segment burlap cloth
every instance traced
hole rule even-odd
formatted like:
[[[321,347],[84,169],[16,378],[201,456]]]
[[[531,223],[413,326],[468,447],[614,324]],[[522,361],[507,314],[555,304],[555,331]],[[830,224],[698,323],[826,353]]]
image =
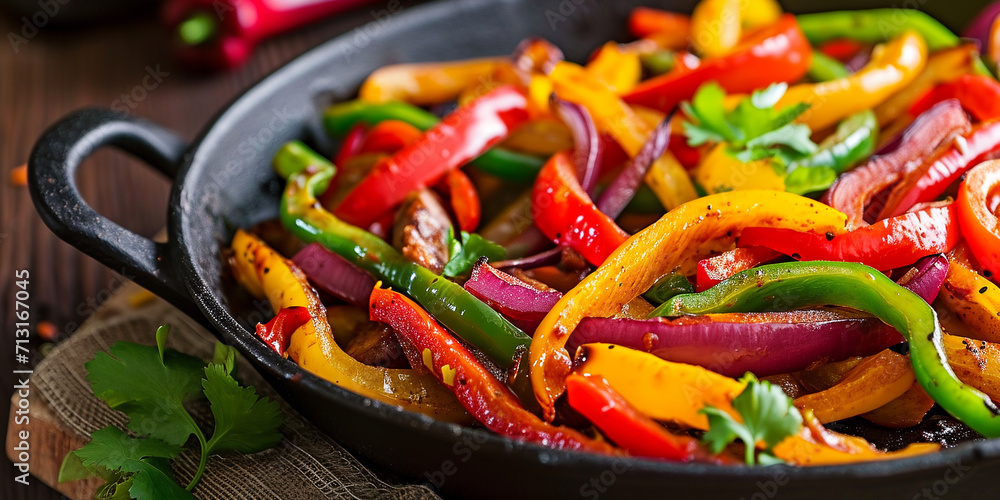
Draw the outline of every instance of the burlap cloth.
[[[284,438],[278,446],[270,450],[250,455],[236,453],[210,456],[205,473],[194,492],[199,499],[280,499],[359,498],[433,499],[440,498],[426,486],[405,484],[398,479],[375,473],[309,423],[276,395],[244,359],[240,361],[239,375],[245,384],[254,385],[260,393],[280,401],[285,418],[280,430]],[[32,376],[32,383],[38,395],[46,401],[65,428],[88,438],[92,432],[108,425],[124,427],[126,416],[110,408],[94,396],[87,381],[84,365],[99,351],[105,351],[116,342],[121,340],[153,345],[155,328],[164,323],[172,325],[168,346],[189,354],[208,359],[212,355],[215,338],[197,323],[162,300],[144,300],[138,305],[129,304],[128,296],[136,297],[138,287],[128,284],[72,337],[58,345],[38,366]],[[178,482],[185,485],[198,466],[198,455],[189,449],[172,463]],[[203,424],[210,415],[206,408],[194,408],[193,414]]]

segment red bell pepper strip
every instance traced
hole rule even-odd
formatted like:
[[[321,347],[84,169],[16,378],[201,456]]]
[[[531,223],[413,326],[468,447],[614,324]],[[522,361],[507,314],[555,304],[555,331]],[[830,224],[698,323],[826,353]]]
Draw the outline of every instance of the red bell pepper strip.
[[[956,134],[965,134],[971,124],[956,100],[948,100],[934,106],[915,120],[905,131],[898,146],[890,152],[874,156],[864,164],[840,176],[824,195],[821,201],[847,215],[849,229],[864,226],[866,206],[879,193],[903,179]]]
[[[790,256],[799,261],[814,261],[819,260],[861,263],[883,271],[908,265],[927,255],[946,252],[954,248],[961,236],[957,218],[957,211],[952,203],[944,207],[933,207],[917,212],[911,212],[836,236],[831,233],[821,235],[780,228],[753,227],[745,229],[739,237],[739,246],[763,246]]]
[[[300,327],[311,320],[311,316],[307,307],[296,306],[281,309],[277,315],[265,324],[258,323],[256,327],[256,335],[267,345],[280,355],[285,356],[293,333]]]
[[[640,39],[664,32],[682,32],[686,34],[690,32],[690,17],[682,14],[645,7],[636,7],[631,13],[628,20],[628,28],[631,34]]]
[[[717,81],[728,93],[748,93],[776,82],[796,82],[804,76],[811,62],[811,48],[793,16],[785,15],[777,23],[761,29],[747,38],[728,55],[704,60],[697,68],[678,72],[672,72],[644,81],[624,96],[625,102],[669,112],[681,102],[692,98],[699,87],[709,81]]]
[[[983,75],[964,74],[956,80],[935,86],[913,104],[909,110],[910,116],[917,116],[935,104],[946,99],[954,98],[959,100],[963,108],[979,121],[988,121],[1000,118],[1000,83],[991,77]]]
[[[699,458],[711,457],[710,453],[703,449],[695,438],[670,433],[649,417],[638,412],[619,394],[613,389],[603,377],[577,374],[570,374],[566,379],[567,396],[570,406],[589,420],[614,442],[633,456],[662,459],[672,461],[689,462]]]
[[[825,55],[841,62],[846,63],[859,54],[866,47],[858,41],[845,38],[838,38],[820,44],[817,49]]]
[[[361,152],[361,148],[367,133],[367,126],[363,123],[359,123],[352,127],[343,140],[340,148],[334,160],[336,166],[341,167],[351,158]]]
[[[436,184],[446,173],[467,163],[501,141],[529,118],[527,96],[515,86],[504,85],[452,113],[436,124],[416,141],[382,162],[352,190],[334,212],[337,217],[358,227],[366,227],[400,203],[409,192]]]
[[[418,140],[423,133],[418,128],[406,122],[398,120],[386,120],[378,123],[369,131],[360,148],[359,153],[376,153],[380,152],[392,154]]]
[[[997,215],[1000,202],[1000,161],[991,161],[980,164],[971,170],[961,184],[956,202],[958,209],[958,217],[963,236],[979,263],[994,276],[1000,276],[1000,220]]]
[[[1000,151],[1000,121],[993,121],[978,126],[969,134],[955,141],[948,147],[905,178],[893,188],[878,218],[891,217],[905,212],[918,203],[935,200],[964,173],[978,163]]]
[[[681,134],[672,134],[669,144],[668,149],[677,159],[686,170],[692,170],[699,165],[703,156],[700,150],[687,144],[687,138]]]
[[[465,173],[458,169],[448,171],[443,182],[460,229],[467,232],[475,232],[481,220],[481,205],[479,196],[472,182]]]
[[[698,262],[695,291],[701,292],[732,276],[737,273],[777,259],[781,254],[763,246],[748,246],[727,251],[719,255],[704,259]]]
[[[579,252],[589,262],[598,266],[628,238],[628,234],[615,224],[613,220],[598,210],[594,203],[582,188],[576,176],[576,170],[567,150],[552,156],[537,176],[532,193],[532,207],[535,223],[545,236],[560,245],[568,246]]]
[[[404,295],[376,285],[370,300],[370,320],[387,323],[419,352],[424,364],[437,379],[452,390],[463,407],[487,428],[507,437],[559,449],[583,450],[600,453],[613,453],[614,449],[606,443],[591,439],[572,429],[550,425],[523,408],[514,393],[492,375],[467,348],[448,333],[425,311]]]

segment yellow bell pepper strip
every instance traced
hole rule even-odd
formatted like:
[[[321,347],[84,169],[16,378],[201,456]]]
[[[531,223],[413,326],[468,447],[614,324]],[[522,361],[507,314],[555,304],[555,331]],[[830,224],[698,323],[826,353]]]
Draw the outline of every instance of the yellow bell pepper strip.
[[[629,237],[609,216],[600,211],[581,186],[568,150],[553,156],[538,175],[532,193],[533,210],[535,225],[553,242],[576,250],[590,263],[598,266]]]
[[[998,203],[1000,199],[1000,161],[994,160],[979,164],[969,171],[960,185],[957,201],[959,223],[966,241],[977,261],[994,276],[1000,276],[1000,219],[997,215]]]
[[[795,406],[802,410],[812,410],[817,419],[822,423],[832,422],[859,415],[883,406],[907,392],[916,380],[909,359],[905,356],[887,349],[868,358],[849,372],[835,385],[827,390],[799,397],[794,402]]]
[[[587,74],[582,67],[567,62],[559,62],[549,76],[557,95],[561,98],[585,106],[590,113],[599,131],[610,134],[628,155],[634,158],[648,140],[659,121],[651,124],[615,95],[606,85]],[[668,151],[653,163],[646,175],[645,181],[667,210],[697,197],[694,186],[686,172],[674,156]]]
[[[371,103],[404,102],[420,106],[437,104],[455,100],[463,90],[493,78],[498,67],[505,65],[510,66],[509,57],[496,57],[449,62],[403,64],[384,66],[373,72],[364,82],[359,91],[359,99]]]
[[[280,213],[282,222],[288,230],[305,243],[317,242],[379,279],[405,292],[419,302],[447,327],[495,361],[503,369],[509,368],[519,360],[530,338],[491,308],[474,297],[457,284],[407,259],[384,240],[364,230],[342,221],[324,209],[316,200],[316,193],[323,191],[336,168],[302,143],[291,142],[280,150],[274,160],[275,170],[288,180],[282,200]]]
[[[672,315],[759,311],[771,309],[786,309],[835,304],[872,314],[898,331],[909,342],[911,363],[917,379],[928,394],[947,411],[973,429],[987,437],[1000,436],[1000,412],[987,395],[961,381],[950,367],[942,347],[942,333],[935,311],[918,295],[901,287],[882,274],[869,267],[854,263],[820,262],[810,263],[793,262],[762,266],[739,274],[700,294],[678,295],[659,307],[653,315]]]
[[[800,196],[776,191],[740,191],[712,195],[684,204],[669,212],[658,221],[630,238],[621,246],[594,272],[561,298],[536,330],[530,348],[531,377],[535,393],[548,419],[554,418],[554,401],[564,391],[563,379],[570,370],[570,355],[564,347],[570,333],[584,317],[611,316],[619,313],[624,305],[647,290],[662,276],[676,270],[685,275],[694,275],[698,260],[709,256],[711,244],[732,246],[732,241],[745,226],[763,224],[825,233],[842,234],[847,220],[843,214],[820,203]]]
[[[776,106],[779,108],[799,103],[807,103],[812,106],[797,119],[813,130],[817,131],[833,125],[848,116],[874,107],[913,81],[926,64],[927,46],[919,34],[913,31],[906,31],[900,36],[881,46],[876,48],[868,65],[847,78],[826,82],[795,85],[789,88]]]
[[[703,430],[708,430],[708,418],[699,410],[710,405],[741,421],[741,417],[732,406],[732,400],[745,389],[745,384],[700,367],[666,361],[650,354],[611,344],[585,344],[579,348],[573,376],[603,377],[612,388],[629,404],[639,412],[656,420],[676,423],[684,427]],[[936,451],[940,446],[916,444],[894,453],[884,453],[875,449],[863,439],[826,431],[808,412],[803,416],[805,424],[799,434],[785,439],[774,448],[775,455],[788,462],[800,465],[820,465],[904,457]]]
[[[923,389],[918,382],[914,381],[910,388],[899,397],[874,410],[861,414],[861,417],[877,425],[894,429],[912,427],[921,423],[929,410],[935,405],[934,401]],[[952,359],[949,354],[949,362]]]
[[[978,59],[978,54],[974,44],[965,44],[931,53],[923,70],[906,86],[874,108],[879,125],[883,127],[906,115],[911,106],[922,96],[938,84],[951,81],[963,75],[974,72],[974,61]]]
[[[563,123],[551,117],[541,117],[527,123],[516,130],[506,139],[501,143],[500,148],[532,155],[539,155],[547,157],[565,149],[571,149],[573,145],[572,133]],[[533,173],[538,173],[536,168]]]
[[[638,84],[642,71],[639,54],[622,50],[616,42],[608,42],[599,49],[596,54],[585,66],[585,71],[593,77],[605,83],[612,92],[620,95],[628,92]]]
[[[256,296],[267,299],[276,310],[294,307],[306,307],[312,319],[293,332],[287,351],[289,357],[306,370],[354,393],[448,421],[468,421],[468,417],[452,394],[445,390],[429,375],[420,375],[409,369],[391,369],[366,365],[347,354],[335,341],[326,318],[326,310],[305,276],[293,263],[268,247],[256,237],[239,229],[230,244],[233,251],[232,269],[238,281]]]
[[[1000,374],[998,370],[1000,366],[1000,345],[980,340],[949,335],[944,335],[942,343],[943,349],[947,355],[950,363],[957,376],[964,382],[978,389],[992,398],[1000,400]]]
[[[521,90],[513,86],[503,86],[450,114],[429,130],[419,139],[376,166],[347,196],[333,212],[346,222],[366,228],[400,203],[410,192],[434,185],[450,170],[461,167],[507,137],[511,131],[528,120],[527,98]]]
[[[949,256],[948,272],[939,297],[944,304],[962,320],[979,339],[991,342],[1000,342],[1000,288],[996,285],[952,256]]]
[[[702,0],[694,9],[691,19],[691,43],[700,54],[706,57],[719,57],[727,54],[738,45],[744,32],[775,23],[782,15],[781,7],[775,0]]]
[[[795,82],[802,78],[810,65],[812,50],[792,15],[784,15],[775,23],[759,30],[747,37],[727,55],[702,61],[695,69],[675,71],[643,81],[623,98],[629,104],[646,106],[668,113],[681,102],[692,98],[699,87],[710,81],[715,81],[729,93],[751,92],[777,82]]]
[[[550,448],[578,450],[609,454],[614,453],[614,448],[605,442],[589,438],[571,428],[552,426],[523,408],[514,394],[478,361],[475,355],[443,329],[428,313],[402,294],[376,286],[370,298],[370,320],[387,323],[402,337],[406,339],[421,356],[425,366],[444,387],[453,392],[462,404],[480,423],[497,433],[516,440],[539,444]]]
[[[701,461],[709,461],[720,462],[695,439],[689,436],[672,434],[650,418],[638,412],[629,405],[627,401],[614,391],[602,377],[571,374],[567,379],[567,399],[571,407],[588,419],[619,446],[633,456],[661,459],[680,462]]]
[[[776,172],[769,159],[756,160],[746,163],[742,162],[726,152],[727,144],[719,143],[714,147],[695,170],[695,179],[704,190],[710,194],[736,190],[766,190],[785,191],[784,177]]]

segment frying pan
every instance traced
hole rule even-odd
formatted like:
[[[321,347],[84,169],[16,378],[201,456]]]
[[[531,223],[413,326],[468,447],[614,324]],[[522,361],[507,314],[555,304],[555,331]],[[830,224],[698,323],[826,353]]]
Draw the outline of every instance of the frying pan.
[[[480,430],[440,422],[353,394],[306,372],[270,350],[252,334],[254,325],[268,314],[266,306],[248,299],[225,280],[220,252],[237,228],[275,217],[283,184],[269,169],[271,155],[288,139],[305,139],[322,151],[331,152],[318,118],[325,104],[352,96],[366,75],[380,66],[407,61],[447,60],[505,54],[526,36],[544,36],[565,50],[568,58],[579,61],[607,39],[625,39],[624,19],[639,0],[599,3],[593,0],[467,0],[410,7],[393,0],[367,25],[321,45],[259,82],[220,113],[190,146],[158,125],[103,109],[86,109],[69,115],[45,132],[34,148],[28,165],[31,197],[44,221],[57,235],[114,270],[126,270],[141,284],[207,325],[223,341],[238,348],[288,402],[322,430],[361,457],[410,478],[432,484],[444,493],[483,498],[537,496],[608,498],[673,495],[763,499],[781,497],[839,498],[849,494],[856,498],[968,496],[987,495],[990,476],[1000,472],[1000,440],[974,441],[936,454],[893,461],[801,469],[784,466],[752,468],[670,463],[560,451],[512,441]],[[133,233],[94,212],[80,196],[74,181],[75,170],[88,155],[102,146],[113,146],[135,155],[174,180],[168,211],[168,243],[156,243]],[[692,0],[660,4],[673,10],[691,10]]]

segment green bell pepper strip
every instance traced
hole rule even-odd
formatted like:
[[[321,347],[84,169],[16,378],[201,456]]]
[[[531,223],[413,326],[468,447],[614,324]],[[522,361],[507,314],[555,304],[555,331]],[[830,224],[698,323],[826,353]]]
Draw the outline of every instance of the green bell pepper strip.
[[[948,363],[942,341],[942,332],[935,311],[918,295],[900,286],[873,268],[855,263],[814,261],[781,263],[762,266],[741,272],[703,292],[676,296],[653,311],[650,316],[675,316],[691,314],[730,313],[785,310],[830,305],[844,306],[872,314],[901,333],[908,342],[911,361],[917,380],[926,392],[948,412],[986,437],[1000,437],[1000,411],[986,394],[960,381]]]
[[[874,150],[879,131],[876,116],[870,109],[848,117],[839,124],[834,134],[825,139],[813,154],[801,160],[791,162],[786,169],[787,174],[785,182],[787,191],[797,194],[806,194],[827,189],[836,180],[837,176],[870,155]]]
[[[395,289],[410,296],[442,323],[465,341],[479,349],[504,369],[511,367],[524,353],[530,341],[530,337],[460,286],[408,260],[382,239],[364,230],[340,220],[324,209],[315,196],[324,191],[335,173],[335,166],[300,142],[294,141],[288,143],[278,152],[273,161],[276,172],[288,180],[281,204],[281,219],[289,231],[306,243],[318,242]]]
[[[370,103],[359,100],[353,100],[332,105],[325,111],[323,121],[327,132],[336,137],[343,137],[356,123],[363,122],[371,125],[390,119],[403,121],[423,131],[430,129],[439,121],[437,116],[420,108],[402,102]],[[545,158],[519,153],[502,148],[493,148],[471,161],[471,164],[482,171],[509,181],[524,182],[532,181],[545,162]]]
[[[838,11],[809,14],[803,14],[796,16],[800,28],[812,45],[817,45],[836,38],[846,38],[867,43],[880,43],[899,36],[908,29],[916,30],[924,39],[930,52],[956,46],[960,43],[960,37],[925,12],[914,9],[892,8],[878,9]],[[975,62],[976,73],[992,76],[989,69],[978,57]]]
[[[815,82],[821,82],[837,80],[848,77],[850,74],[845,65],[839,61],[828,56],[819,51],[814,51],[812,57],[809,69],[807,71],[807,76]]]
[[[685,294],[694,293],[695,289],[686,276],[676,273],[672,273],[662,277],[642,295],[644,298],[654,305],[660,305],[678,295]]]

